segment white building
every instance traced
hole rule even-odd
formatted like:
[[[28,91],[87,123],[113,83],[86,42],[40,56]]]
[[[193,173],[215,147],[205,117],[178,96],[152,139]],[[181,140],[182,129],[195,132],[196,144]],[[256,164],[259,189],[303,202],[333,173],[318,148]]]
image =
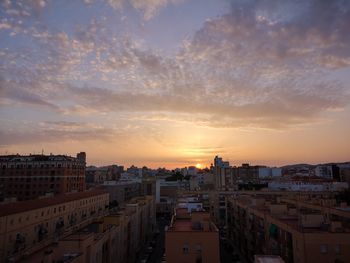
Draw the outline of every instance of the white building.
[[[333,178],[332,166],[326,165],[318,165],[317,167],[316,165],[315,171],[315,175],[319,177],[331,179]]]
[[[268,183],[268,190],[285,191],[283,190],[290,191],[341,191],[347,189],[348,189],[348,183],[344,182],[316,182],[292,181],[273,181]]]
[[[194,166],[189,166],[187,171],[187,175],[188,175],[192,176],[197,174],[198,169]]]
[[[259,179],[265,179],[272,178],[281,177],[282,173],[282,169],[280,168],[262,167],[264,168],[259,168],[258,172],[259,174]]]

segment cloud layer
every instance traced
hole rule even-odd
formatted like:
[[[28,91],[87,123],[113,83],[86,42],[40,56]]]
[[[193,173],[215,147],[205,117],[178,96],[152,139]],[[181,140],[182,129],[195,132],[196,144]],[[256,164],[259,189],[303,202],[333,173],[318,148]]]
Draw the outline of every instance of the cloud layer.
[[[230,9],[223,15],[208,19],[196,33],[184,40],[176,55],[170,56],[161,50],[152,49],[139,37],[124,31],[116,32],[108,17],[92,18],[88,24],[72,26],[70,30],[49,28],[40,14],[45,13],[52,1],[3,1],[0,25],[0,33],[8,38],[0,47],[0,106],[7,107],[14,105],[24,108],[29,107],[47,110],[63,117],[68,115],[77,117],[94,113],[112,114],[127,113],[146,121],[160,120],[185,122],[212,127],[286,128],[319,120],[325,111],[343,109],[349,102],[349,89],[343,82],[335,80],[334,74],[342,70],[348,71],[350,66],[350,5],[348,1],[231,1]],[[125,9],[132,8],[141,13],[145,21],[150,21],[168,5],[175,5],[186,1],[166,0],[133,1],[109,0],[105,4],[113,7],[116,16],[122,16]],[[38,138],[48,136],[46,130],[55,136],[64,137],[61,126],[39,128]],[[83,129],[71,131],[63,130],[68,137],[90,138],[95,133],[86,132],[82,123]],[[99,3],[85,0],[85,8],[93,7]],[[4,140],[9,141],[6,130],[2,132]],[[99,134],[109,134],[108,130],[99,129]],[[11,45],[17,41],[22,41],[20,45]],[[10,142],[23,140],[18,137]]]

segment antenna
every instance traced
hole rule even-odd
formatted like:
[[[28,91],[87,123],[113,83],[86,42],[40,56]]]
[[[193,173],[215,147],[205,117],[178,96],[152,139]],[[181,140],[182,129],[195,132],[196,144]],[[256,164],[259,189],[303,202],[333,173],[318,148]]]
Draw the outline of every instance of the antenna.
[[[42,149],[42,155],[44,155],[44,149]]]

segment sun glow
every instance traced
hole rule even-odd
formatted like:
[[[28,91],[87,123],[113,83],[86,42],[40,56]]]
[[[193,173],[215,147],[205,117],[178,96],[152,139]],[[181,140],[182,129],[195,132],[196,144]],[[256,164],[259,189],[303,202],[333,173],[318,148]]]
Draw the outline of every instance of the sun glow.
[[[198,163],[197,162],[196,167],[197,169],[201,169],[202,168],[202,164]]]

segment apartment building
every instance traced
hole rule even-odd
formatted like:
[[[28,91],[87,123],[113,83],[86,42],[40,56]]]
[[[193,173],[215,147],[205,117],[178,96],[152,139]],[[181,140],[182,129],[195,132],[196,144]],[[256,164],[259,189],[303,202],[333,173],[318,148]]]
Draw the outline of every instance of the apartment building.
[[[0,205],[0,261],[11,260],[15,261],[22,257],[30,254],[44,246],[56,240],[68,232],[87,224],[96,218],[108,214],[109,194],[102,190],[91,190],[84,192],[70,193],[33,200],[3,204]]]
[[[110,196],[110,200],[112,203],[115,202],[120,206],[129,201],[134,197],[140,196],[151,195],[156,195],[156,180],[152,178],[146,179],[134,179],[115,181],[106,181],[100,186],[104,189],[109,192]]]
[[[77,158],[63,155],[12,155],[0,156],[0,201],[6,198],[15,198],[20,201],[34,199],[47,193],[52,193],[56,194],[74,191],[85,191],[85,178],[86,154],[82,152],[77,154]]]
[[[220,262],[219,241],[219,232],[216,226],[210,219],[210,213],[203,211],[196,211],[193,208],[191,213],[187,207],[181,207],[176,208],[169,227],[168,228],[165,233],[166,261],[168,263],[173,263],[182,262],[191,263]]]
[[[119,211],[111,214],[96,218],[89,224],[72,232],[67,235],[63,236],[53,244],[50,244],[35,253],[31,254],[21,261],[22,263],[39,262],[47,263],[62,262],[87,263],[98,263],[102,262],[109,263],[115,262],[122,263],[134,263],[141,248],[146,242],[150,240],[155,228],[155,202],[153,196],[143,196],[134,198],[129,202]]]
[[[259,254],[265,254],[278,255],[287,263],[298,262],[302,263],[323,262],[349,262],[350,254],[350,208],[346,207],[344,203],[340,206],[336,205],[335,200],[331,199],[312,198],[311,194],[309,195],[297,195],[287,197],[275,196],[241,195],[227,198],[227,223],[228,239],[240,252],[244,257],[248,258],[250,262],[254,262],[254,255]]]
[[[117,202],[118,205],[121,206],[132,198],[140,195],[141,189],[141,185],[138,181],[130,180],[124,180],[122,181],[105,181],[101,186],[103,189],[107,191],[110,195],[110,201],[113,202]]]

